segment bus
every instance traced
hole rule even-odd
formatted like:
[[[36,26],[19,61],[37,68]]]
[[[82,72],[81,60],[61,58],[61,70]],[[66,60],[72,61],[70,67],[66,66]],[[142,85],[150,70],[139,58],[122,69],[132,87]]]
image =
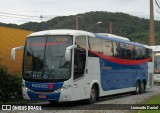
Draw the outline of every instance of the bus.
[[[25,46],[18,47],[12,48],[11,53],[11,57],[14,61],[15,59],[16,50],[24,50],[23,62],[22,81],[23,84],[22,89],[24,99],[35,100],[46,100],[52,102],[61,102],[82,100],[86,99],[88,103],[94,103],[99,97],[121,93],[129,92],[133,92],[136,94],[144,93],[147,87],[152,85],[149,80],[149,75],[153,75],[153,71],[148,71],[150,66],[152,62],[152,50],[148,48],[144,45],[132,42],[124,39],[120,37],[114,37],[114,35],[104,35],[78,30],[56,29],[58,30],[49,30],[37,32],[31,34],[27,36]]]
[[[159,68],[160,64],[159,65],[160,61],[160,45],[154,45],[156,46],[151,46],[153,50],[153,54],[154,66],[154,84],[159,84],[160,82],[160,71],[159,73],[160,70],[160,66]]]
[[[158,54],[155,54],[154,59],[154,80],[155,84],[160,83],[160,53],[156,53]]]

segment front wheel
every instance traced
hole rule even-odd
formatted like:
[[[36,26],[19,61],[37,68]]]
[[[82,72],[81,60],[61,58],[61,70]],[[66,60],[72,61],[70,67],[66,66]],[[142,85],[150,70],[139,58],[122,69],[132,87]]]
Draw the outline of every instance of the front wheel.
[[[91,104],[95,102],[96,102],[97,98],[97,88],[94,86],[92,86],[90,94],[90,98],[88,99],[88,103]]]

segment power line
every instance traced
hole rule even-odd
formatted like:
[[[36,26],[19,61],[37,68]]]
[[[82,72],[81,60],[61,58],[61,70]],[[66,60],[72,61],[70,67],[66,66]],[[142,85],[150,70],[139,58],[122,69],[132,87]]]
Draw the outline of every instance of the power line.
[[[37,16],[24,15],[11,13],[0,12],[1,14],[5,14],[10,15],[18,16],[31,17],[36,17],[37,19]]]
[[[160,9],[160,6],[158,2],[156,1],[158,0],[155,0],[155,2],[159,9]]]
[[[157,11],[160,10],[160,6],[157,0],[155,0],[156,6],[157,6],[156,11],[156,12],[160,14],[160,11]],[[158,7],[158,10],[157,9]]]
[[[8,15],[4,15],[0,14],[1,17],[5,17],[14,18],[27,19],[39,20],[41,19],[35,18],[27,17],[29,18],[25,17],[20,17]]]
[[[0,14],[11,15],[15,16],[28,17],[37,18],[41,18],[38,16],[29,15],[25,15],[13,13],[0,12]],[[42,17],[45,18],[50,18],[48,17]]]
[[[4,18],[8,17],[6,18],[17,19],[21,19],[31,21],[42,21],[41,19],[36,18],[38,19],[34,18],[29,17],[31,18],[19,17],[18,17],[6,15],[1,15],[0,13],[1,20],[3,16]],[[44,22],[45,21],[47,21],[49,19],[43,19]]]
[[[14,18],[26,19],[33,20],[41,20],[41,22],[43,18],[43,21],[46,21],[53,18],[54,17],[50,17],[39,15],[41,16],[27,15],[22,14],[12,13],[4,12],[0,11],[0,15],[1,17]]]

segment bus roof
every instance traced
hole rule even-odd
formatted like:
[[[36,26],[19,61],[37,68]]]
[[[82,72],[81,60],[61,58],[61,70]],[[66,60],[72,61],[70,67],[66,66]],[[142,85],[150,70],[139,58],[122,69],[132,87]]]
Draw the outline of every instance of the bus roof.
[[[139,46],[144,47],[146,47],[142,44],[131,42],[128,40],[121,39],[119,38],[115,38],[111,36],[108,36],[97,34],[94,35],[98,38],[99,38],[113,41],[127,44]]]
[[[36,32],[29,35],[26,37],[39,36],[54,35],[73,35],[78,36],[83,34],[84,35],[95,37],[94,34],[86,31],[78,30],[63,29],[58,29],[54,30],[48,30]]]
[[[113,41],[118,42],[129,44],[138,46],[145,47],[143,44],[136,43],[132,42],[130,42],[130,40],[124,37],[114,35],[110,34],[107,35],[107,33],[97,33],[93,34],[93,33],[81,30],[77,30],[65,29],[58,29],[54,30],[47,30],[43,31],[35,32],[27,36],[28,37],[41,36],[56,35],[70,35],[79,36],[83,34],[83,35],[99,38]]]
[[[148,45],[144,45],[146,48],[154,50],[153,49],[152,47]]]
[[[110,37],[119,39],[123,40],[130,41],[128,38],[119,36],[113,34],[105,33],[96,33],[98,34]]]

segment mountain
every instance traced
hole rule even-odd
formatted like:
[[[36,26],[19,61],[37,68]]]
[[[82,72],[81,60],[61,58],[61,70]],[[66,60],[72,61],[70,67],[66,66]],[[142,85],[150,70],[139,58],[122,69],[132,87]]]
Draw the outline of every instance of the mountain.
[[[114,13],[101,11],[97,11],[95,12],[89,12],[82,14],[78,14],[78,16],[79,29],[84,30],[88,30],[92,25],[93,27],[88,31],[92,32],[109,32],[109,22],[112,22],[112,33],[118,35],[122,36],[127,37],[132,41],[139,42],[137,43],[149,44],[149,20],[147,19],[141,18],[127,14],[123,13]],[[75,29],[76,27],[76,17],[77,15],[71,15],[69,16],[62,16],[56,17],[48,21],[39,23],[33,22],[26,23],[18,26],[19,25],[9,25],[12,27],[19,28],[27,30],[38,31],[52,29]],[[156,44],[160,44],[160,32],[158,32],[160,29],[160,21],[155,21],[156,42]],[[93,26],[98,21],[104,22],[103,23],[96,26]]]
[[[1,23],[0,21],[0,26],[4,26],[14,28],[18,28],[19,26],[15,24],[9,24]]]

